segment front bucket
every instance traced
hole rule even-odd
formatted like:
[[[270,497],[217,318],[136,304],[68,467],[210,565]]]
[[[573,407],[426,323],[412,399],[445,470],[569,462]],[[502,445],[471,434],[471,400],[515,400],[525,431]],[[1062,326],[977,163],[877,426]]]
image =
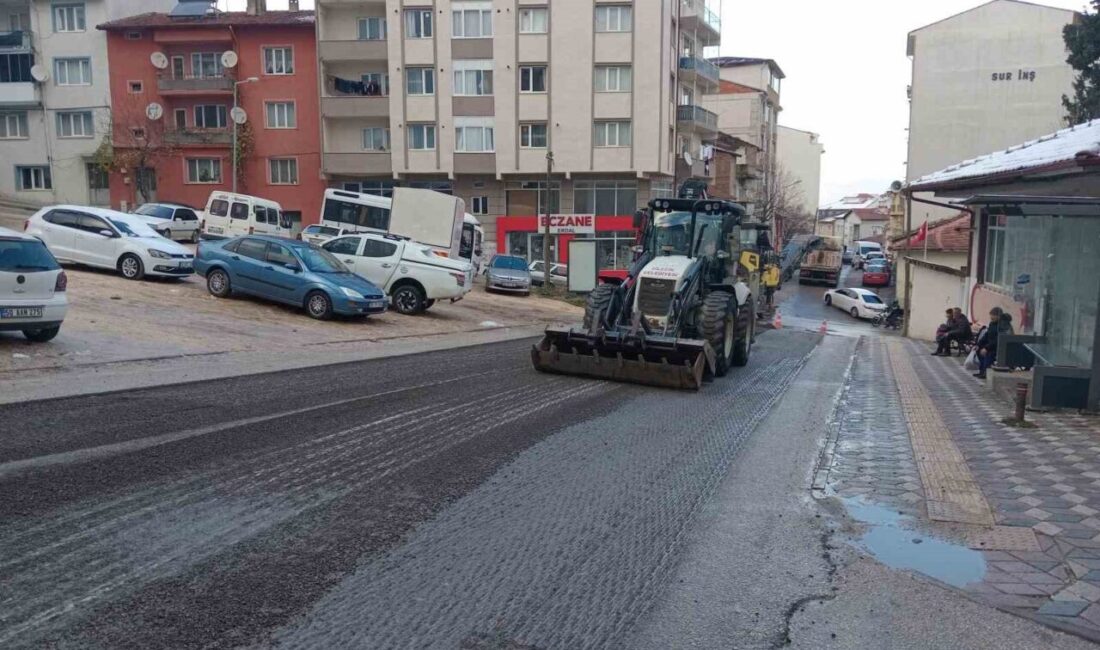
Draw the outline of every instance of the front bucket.
[[[703,341],[662,337],[634,337],[617,333],[596,335],[570,330],[547,329],[543,338],[531,351],[533,365],[539,371],[557,374],[582,376],[670,388],[696,390],[700,388],[708,357],[713,357],[708,344]]]

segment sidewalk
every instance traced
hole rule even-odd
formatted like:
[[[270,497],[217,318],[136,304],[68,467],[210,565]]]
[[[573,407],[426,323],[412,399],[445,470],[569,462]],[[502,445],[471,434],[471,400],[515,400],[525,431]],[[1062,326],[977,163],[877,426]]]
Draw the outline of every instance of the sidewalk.
[[[818,477],[818,486],[843,500],[852,509],[865,504],[885,506],[908,517],[912,528],[946,542],[942,557],[930,557],[925,570],[919,561],[900,560],[902,565],[959,587],[978,600],[1100,642],[1100,419],[1065,413],[1028,414],[1036,429],[1016,429],[1001,423],[1012,408],[995,397],[954,358],[931,357],[926,346],[909,340],[863,338],[838,413],[834,439]],[[930,546],[918,538],[900,552],[916,556],[927,555]],[[977,579],[951,574],[953,563],[975,564]]]

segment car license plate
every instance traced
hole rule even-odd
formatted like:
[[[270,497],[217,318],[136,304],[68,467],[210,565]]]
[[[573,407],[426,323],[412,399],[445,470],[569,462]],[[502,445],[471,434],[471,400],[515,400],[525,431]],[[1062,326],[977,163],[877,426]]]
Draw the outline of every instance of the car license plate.
[[[208,228],[210,232],[216,234],[223,234],[225,230],[221,227],[216,227],[212,226]]]
[[[178,268],[182,271],[186,271],[190,272],[193,271],[193,266],[189,263],[181,263]]]
[[[384,301],[370,301],[369,304],[369,308],[375,309],[382,308],[386,305]]]
[[[0,309],[0,318],[41,318],[43,314],[43,307],[22,307],[20,308],[6,308]]]

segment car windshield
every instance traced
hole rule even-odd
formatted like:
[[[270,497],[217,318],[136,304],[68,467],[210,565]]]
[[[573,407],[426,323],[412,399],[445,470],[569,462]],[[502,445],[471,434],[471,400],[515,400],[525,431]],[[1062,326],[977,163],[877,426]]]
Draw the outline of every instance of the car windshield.
[[[863,301],[868,304],[883,304],[881,299],[877,295],[873,294],[863,294],[862,297]]]
[[[522,258],[509,256],[497,256],[492,262],[492,268],[519,270],[527,270],[527,264]]]
[[[54,270],[61,268],[42,242],[36,240],[8,239],[0,239],[0,271],[14,272],[19,271],[39,271]]]
[[[690,242],[691,212],[676,211],[657,215],[654,222],[654,250],[661,254],[690,255],[692,251]],[[716,252],[721,234],[721,218],[698,213],[696,220],[698,247],[698,253],[709,256]]]
[[[869,272],[884,272],[886,269],[886,265],[883,263],[875,263],[871,264],[868,264],[866,270]]]
[[[114,218],[108,219],[123,235],[131,237],[160,237],[159,233],[145,225]]]
[[[328,251],[316,246],[311,245],[309,248],[299,248],[298,251],[307,269],[314,272],[321,273],[350,273],[349,269]]]
[[[161,219],[171,219],[173,216],[173,209],[166,206],[155,205],[153,204],[145,204],[138,208],[134,213]]]

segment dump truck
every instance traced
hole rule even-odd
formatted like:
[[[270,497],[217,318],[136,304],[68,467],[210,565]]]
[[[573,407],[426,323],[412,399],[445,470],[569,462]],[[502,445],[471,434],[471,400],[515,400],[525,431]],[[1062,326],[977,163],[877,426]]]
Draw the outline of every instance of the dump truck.
[[[811,247],[804,256],[799,273],[799,284],[822,283],[835,287],[839,286],[842,264],[842,246],[839,238],[832,237],[820,237]]]
[[[582,325],[565,328],[547,328],[541,341],[530,350],[534,367],[541,372],[584,376],[683,389],[699,389],[705,378],[725,376],[731,367],[747,365],[755,333],[754,298],[745,279],[759,269],[759,254],[742,250],[740,226],[746,210],[737,203],[707,198],[705,194],[686,188],[677,199],[655,199],[635,215],[635,227],[640,231],[635,260],[622,284],[600,284],[588,297]]]

